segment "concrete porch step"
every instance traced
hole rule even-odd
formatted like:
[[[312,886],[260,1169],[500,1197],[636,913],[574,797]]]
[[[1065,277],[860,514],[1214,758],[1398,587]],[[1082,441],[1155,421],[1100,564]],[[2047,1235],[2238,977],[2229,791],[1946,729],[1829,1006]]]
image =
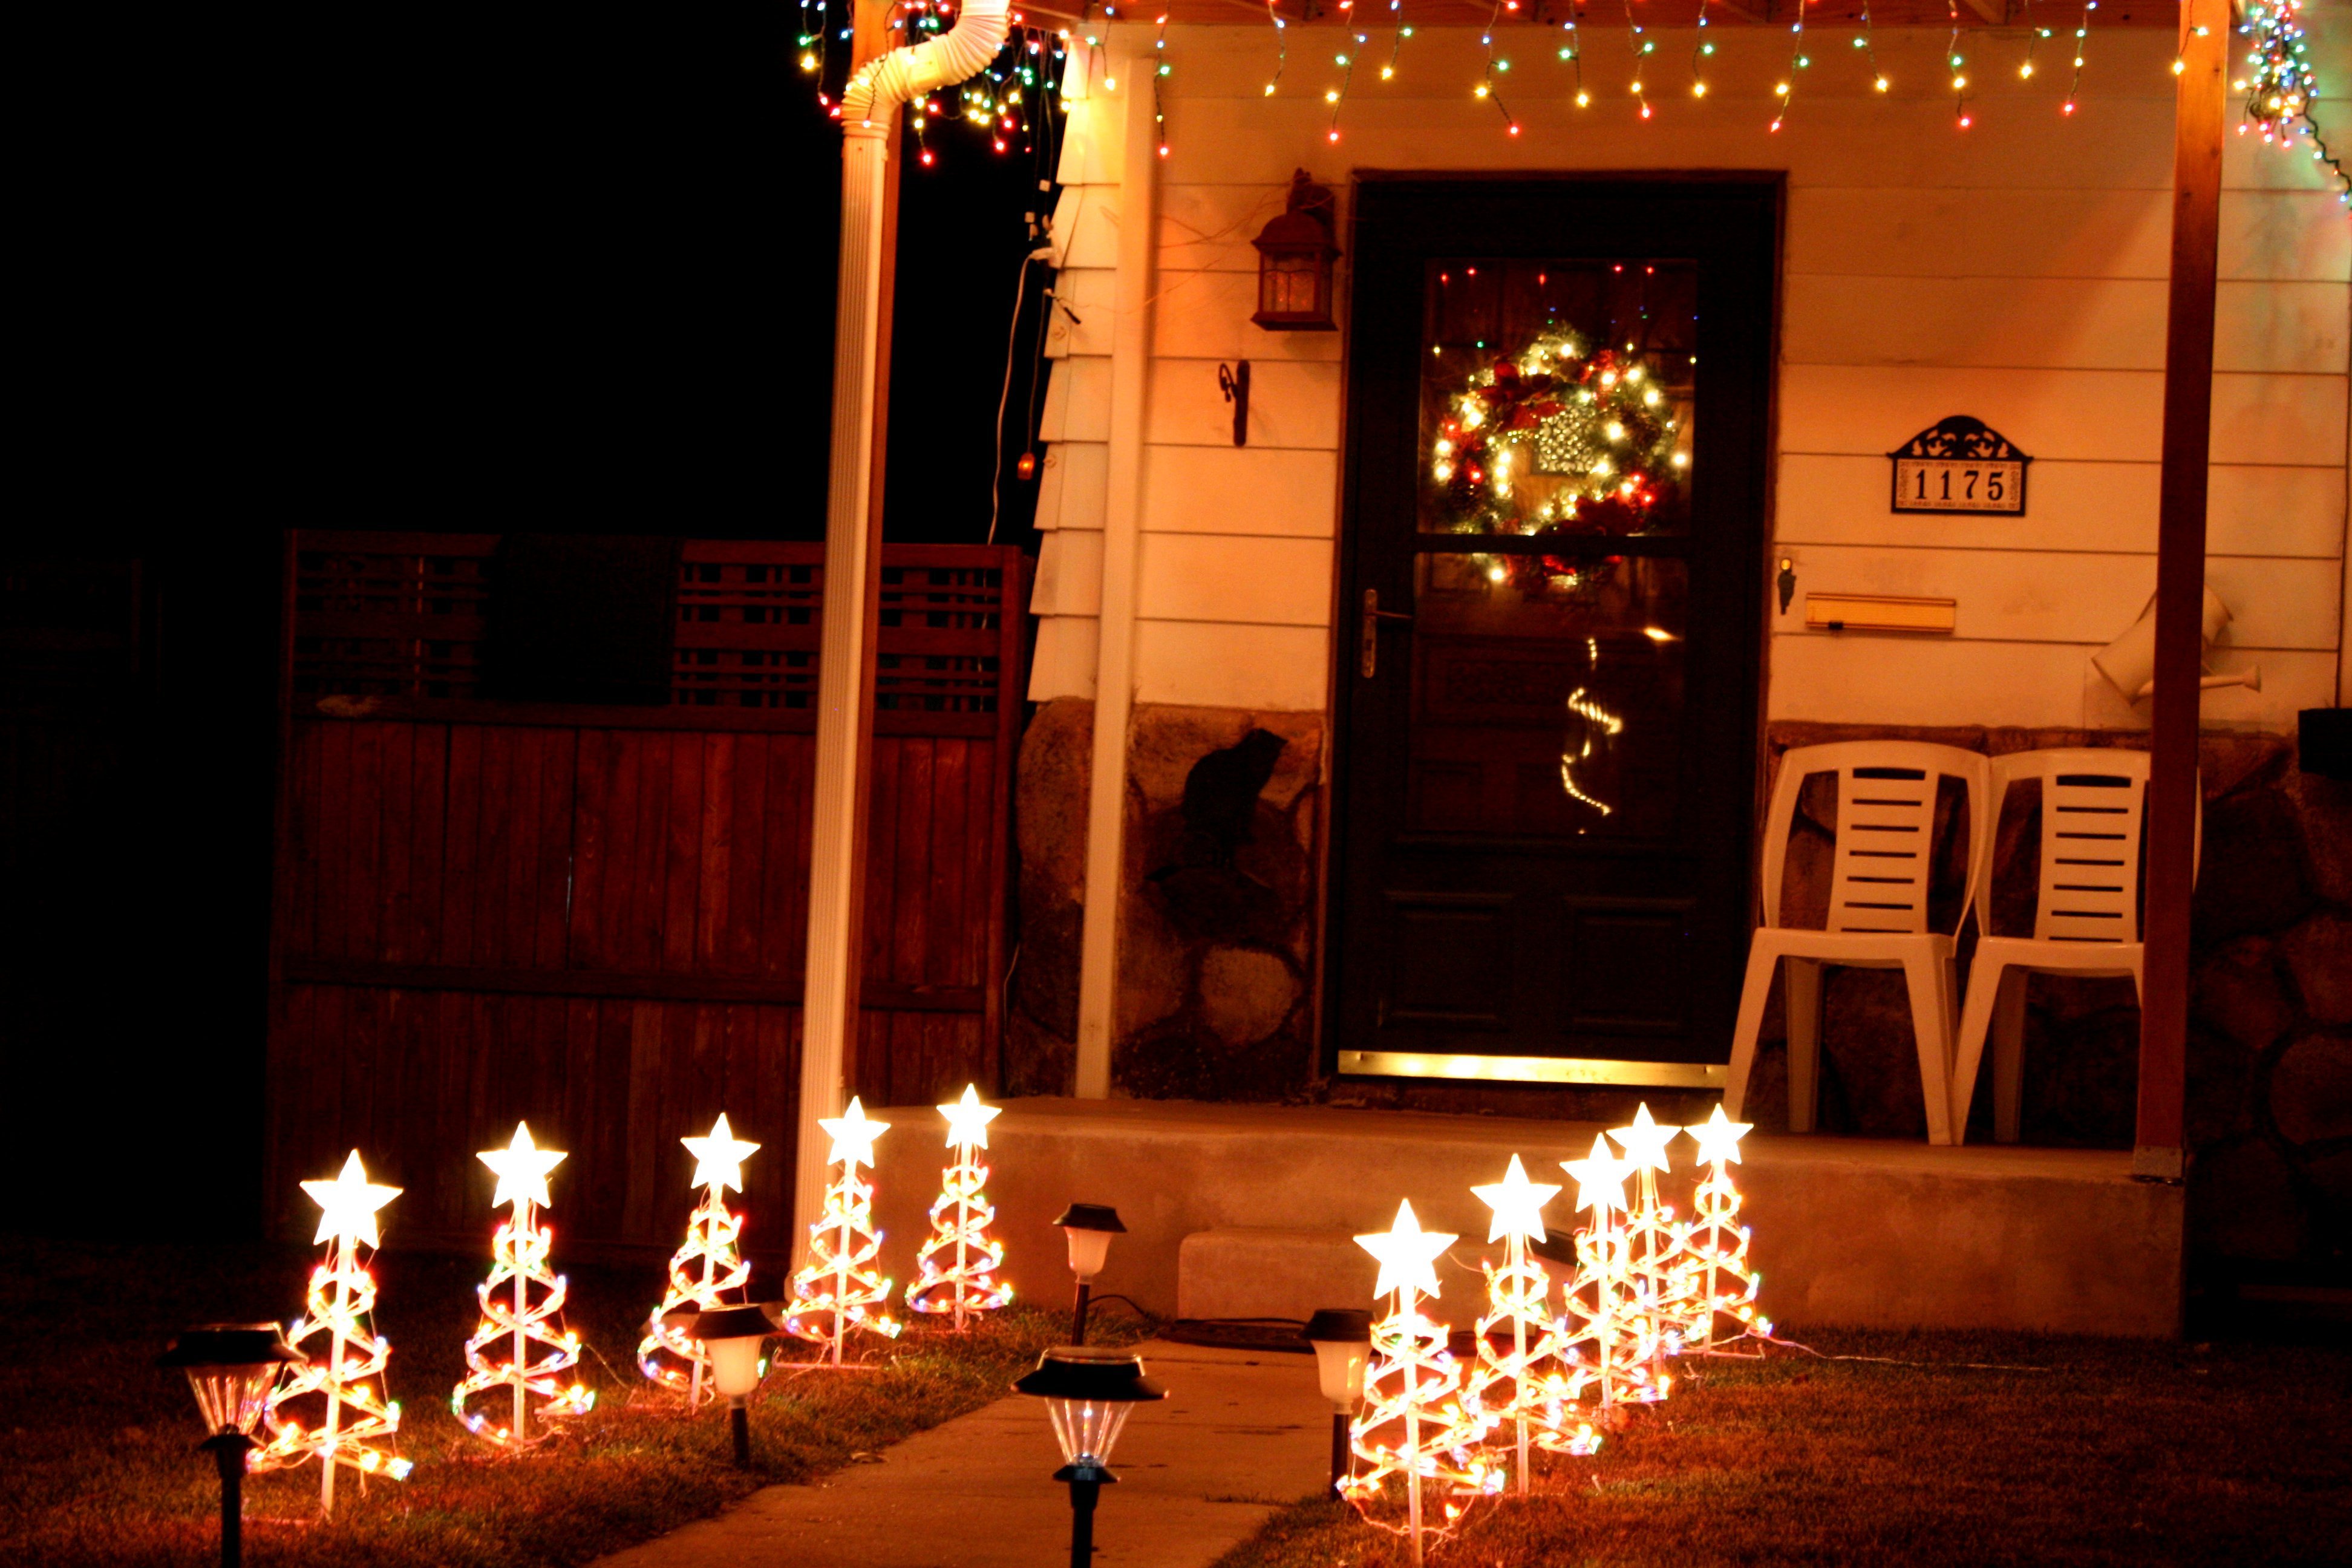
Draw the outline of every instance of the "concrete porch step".
[[[1177,1276],[1177,1315],[1202,1320],[1270,1318],[1304,1320],[1322,1307],[1364,1309],[1370,1302],[1377,1274],[1377,1262],[1344,1231],[1247,1227],[1220,1227],[1189,1234],[1180,1244]]]

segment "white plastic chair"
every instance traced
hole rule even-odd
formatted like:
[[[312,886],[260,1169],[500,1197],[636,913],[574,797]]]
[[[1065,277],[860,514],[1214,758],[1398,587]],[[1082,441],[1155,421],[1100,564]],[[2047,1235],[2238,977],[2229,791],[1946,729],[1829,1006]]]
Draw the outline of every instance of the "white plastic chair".
[[[1988,759],[1979,753],[1927,742],[1864,741],[1794,749],[1785,754],[1767,821],[1762,871],[1764,923],[1754,933],[1727,1075],[1726,1113],[1740,1116],[1775,964],[1786,963],[1790,1127],[1810,1132],[1817,1118],[1822,965],[1903,969],[1906,978],[1930,1143],[1952,1142],[1950,1071],[1957,987],[1953,934],[1928,930],[1928,892],[1934,861],[1934,823],[1938,781],[1948,775],[1964,782],[1972,887],[1990,838]],[[1825,930],[1790,928],[1780,925],[1782,874],[1798,798],[1807,775],[1830,772],[1837,774],[1838,811],[1830,904]]]
[[[1992,761],[1990,816],[1996,826],[2009,787],[2021,779],[2039,779],[2042,785],[2040,868],[2034,932],[2031,938],[1992,935],[1990,919],[1993,859],[1990,852],[1978,858],[1972,896],[1984,935],[1977,946],[1958,1037],[1953,1088],[1955,1141],[1963,1141],[1988,1033],[1992,1039],[1995,1140],[2012,1143],[2020,1138],[2023,1027],[2029,974],[2037,973],[2130,978],[2144,990],[2138,883],[2149,757],[2145,752],[2102,749],[2054,749],[2007,754]],[[2201,859],[2201,808],[2195,853]]]

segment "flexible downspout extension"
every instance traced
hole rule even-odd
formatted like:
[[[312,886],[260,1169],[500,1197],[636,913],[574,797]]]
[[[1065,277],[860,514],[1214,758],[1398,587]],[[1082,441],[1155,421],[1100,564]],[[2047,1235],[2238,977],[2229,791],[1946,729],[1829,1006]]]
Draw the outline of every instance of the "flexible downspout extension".
[[[845,90],[840,254],[814,794],[812,862],[794,1202],[795,1266],[805,1261],[810,1224],[824,1211],[830,1140],[816,1122],[844,1110],[846,1028],[855,999],[850,994],[856,808],[864,789],[857,721],[864,696],[867,607],[865,586],[874,573],[868,523],[872,495],[885,180],[887,156],[903,105],[938,88],[958,84],[982,69],[996,55],[1006,35],[1009,0],[965,0],[953,27],[934,38],[890,51],[861,68]]]

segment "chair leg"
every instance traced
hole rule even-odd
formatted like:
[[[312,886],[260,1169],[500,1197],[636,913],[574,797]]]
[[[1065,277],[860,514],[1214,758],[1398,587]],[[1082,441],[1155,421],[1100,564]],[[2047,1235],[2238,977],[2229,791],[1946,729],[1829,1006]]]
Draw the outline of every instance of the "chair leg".
[[[1955,1041],[1952,1094],[1952,1132],[1955,1144],[1965,1142],[1979,1068],[1991,1026],[1997,994],[2009,968],[1979,955],[1971,973]]]
[[[2004,971],[1994,1003],[1991,1030],[1993,1045],[1995,1141],[2011,1144],[2021,1141],[2022,1042],[2029,971],[2012,966]]]
[[[1818,1074],[1822,1012],[1822,965],[1820,961],[1791,958],[1785,960],[1785,994],[1788,1033],[1787,1068],[1790,1104],[1789,1121],[1792,1132],[1814,1131],[1818,1117]]]
[[[1723,1100],[1725,1114],[1735,1121],[1741,1119],[1759,1037],[1778,954],[1759,942],[1753,946],[1743,986]]]
[[[1951,1126],[1951,1058],[1952,1022],[1948,1010],[1948,994],[1939,972],[1943,966],[1941,959],[1924,957],[1906,961],[1904,968],[1908,987],[1929,1143],[1948,1144],[1954,1141]]]

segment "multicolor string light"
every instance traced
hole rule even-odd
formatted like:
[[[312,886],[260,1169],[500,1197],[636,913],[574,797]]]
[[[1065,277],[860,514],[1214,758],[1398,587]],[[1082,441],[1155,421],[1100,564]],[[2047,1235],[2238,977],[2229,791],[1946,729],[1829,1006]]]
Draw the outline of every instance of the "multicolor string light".
[[[1798,72],[1809,67],[1811,62],[1804,49],[1804,0],[1798,0],[1797,17],[1791,27],[1792,39],[1790,62],[1788,72],[1775,89],[1780,102],[1769,129],[1775,133],[1781,128],[1791,102]]]
[[[1633,57],[1634,72],[1630,89],[1639,106],[1641,118],[1645,121],[1652,118],[1653,110],[1645,96],[1643,79],[1647,57],[1654,51],[1654,41],[1645,37],[1645,29],[1636,22],[1632,8],[1633,0],[1623,0],[1629,46]]]
[[[1865,59],[1874,79],[1874,89],[1881,93],[1888,92],[1890,85],[1875,59],[1872,17],[1867,0],[1861,6],[1860,19],[1861,30],[1853,40],[1853,47],[1864,52]]]
[[[1710,23],[1707,14],[1709,0],[1700,0],[1696,25],[1696,31],[1692,65],[1693,76],[1692,93],[1695,98],[1704,98],[1708,90],[1708,84],[1705,79],[1704,61],[1715,54],[1715,46],[1706,31]]]
[[[680,1395],[690,1411],[706,1397],[709,1354],[703,1344],[689,1332],[691,1313],[729,1305],[727,1296],[745,1285],[751,1271],[739,1248],[744,1218],[727,1207],[725,1191],[742,1188],[741,1164],[761,1145],[735,1138],[722,1112],[708,1135],[679,1140],[697,1161],[689,1185],[704,1189],[681,1246],[669,1260],[665,1296],[648,1316],[646,1334],[638,1346],[637,1363],[641,1373],[658,1389]]]
[[[552,1230],[539,1220],[538,1211],[549,1205],[548,1174],[566,1153],[535,1147],[526,1124],[520,1121],[509,1147],[478,1153],[498,1178],[492,1205],[512,1205],[493,1236],[493,1268],[477,1290],[480,1321],[464,1349],[468,1371],[451,1391],[451,1411],[472,1434],[506,1451],[522,1451],[551,1436],[554,1424],[583,1416],[594,1406],[595,1394],[569,1373],[581,1359],[581,1340],[564,1326],[562,1310],[568,1289],[566,1279],[549,1271]],[[503,1425],[490,1412],[469,1409],[472,1400],[483,1394],[503,1394],[509,1408]]]
[[[932,1235],[918,1254],[919,1279],[909,1283],[906,1302],[915,1312],[951,1315],[954,1329],[962,1331],[972,1315],[1002,1308],[1013,1299],[1013,1287],[993,1278],[1004,1260],[1004,1244],[986,1234],[997,1213],[984,1190],[990,1171],[976,1154],[988,1147],[987,1126],[1001,1111],[980,1101],[974,1086],[969,1085],[959,1101],[936,1107],[950,1124],[946,1145],[954,1156],[943,1173],[941,1190],[929,1211]]]
[[[326,1258],[309,1278],[305,1313],[290,1326],[286,1340],[299,1352],[312,1339],[324,1339],[324,1350],[308,1352],[270,1394],[264,1415],[271,1440],[249,1456],[248,1468],[257,1473],[294,1467],[316,1458],[321,1465],[320,1507],[322,1517],[332,1512],[337,1475],[345,1466],[367,1477],[405,1478],[412,1467],[391,1447],[401,1421],[401,1405],[386,1397],[382,1380],[393,1346],[372,1328],[377,1288],[358,1250],[381,1244],[376,1212],[403,1190],[369,1182],[359,1152],[352,1150],[337,1178],[299,1184],[322,1212],[314,1241],[328,1244]]]
[[[1576,88],[1575,101],[1579,109],[1590,107],[1591,96],[1585,87],[1582,75],[1580,30],[1575,8],[1571,4],[1569,17],[1562,26],[1570,42],[1559,50],[1559,58],[1572,66]]]
[[[818,1345],[821,1364],[843,1367],[847,1335],[858,1330],[895,1340],[902,1325],[877,1309],[889,1299],[893,1282],[875,1270],[882,1238],[872,1224],[873,1184],[859,1178],[859,1166],[874,1164],[874,1142],[891,1125],[869,1119],[855,1096],[842,1117],[819,1119],[819,1124],[833,1140],[827,1163],[840,1166],[840,1173],[827,1189],[823,1214],[811,1225],[809,1263],[793,1276],[792,1306],[782,1326],[786,1331]]]
[[[1519,132],[1519,126],[1506,106],[1497,91],[1495,79],[1498,71],[1507,73],[1510,65],[1507,58],[1497,58],[1494,47],[1494,27],[1504,8],[1504,0],[1496,0],[1488,22],[1482,34],[1481,42],[1485,51],[1485,71],[1482,79],[1474,90],[1475,97],[1492,101],[1504,119],[1508,135],[1517,136]]]
[[[2062,106],[2062,114],[2071,116],[2074,111],[2078,102],[2080,83],[2085,60],[2088,28],[2091,15],[2097,7],[2097,0],[2085,0],[2079,24],[2074,35],[2075,39],[2072,75],[2067,95]]]
[[[2290,147],[2299,133],[2312,143],[2314,159],[2326,165],[2335,174],[2339,202],[2352,206],[2352,176],[2326,142],[2310,112],[2319,87],[2308,59],[2308,46],[2301,19],[2302,0],[2248,0],[2238,31],[2251,42],[2244,76],[2231,82],[2232,89],[2246,94],[2246,105],[2240,132],[2259,129],[2265,142]]]

